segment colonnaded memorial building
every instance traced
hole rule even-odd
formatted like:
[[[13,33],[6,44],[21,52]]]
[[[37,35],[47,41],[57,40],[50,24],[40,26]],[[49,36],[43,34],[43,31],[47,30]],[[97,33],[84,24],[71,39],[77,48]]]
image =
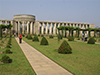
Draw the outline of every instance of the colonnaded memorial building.
[[[70,22],[63,22],[49,21],[36,21],[35,16],[34,15],[20,14],[18,15],[14,15],[13,20],[0,19],[0,24],[5,24],[6,25],[10,24],[13,25],[12,30],[14,32],[20,34],[20,33],[25,34],[36,34],[34,33],[39,34],[50,34],[54,35],[58,33],[57,27],[63,26],[67,26],[78,27],[82,29],[90,28],[94,28],[96,26],[94,24],[88,23],[84,23]]]

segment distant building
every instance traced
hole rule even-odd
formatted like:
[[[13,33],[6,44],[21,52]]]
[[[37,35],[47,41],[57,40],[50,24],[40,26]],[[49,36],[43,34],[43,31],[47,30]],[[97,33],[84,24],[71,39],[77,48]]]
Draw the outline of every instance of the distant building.
[[[96,26],[93,24],[88,23],[84,23],[70,22],[63,22],[49,21],[37,21],[35,20],[35,16],[33,15],[21,14],[19,15],[14,15],[13,20],[6,20],[0,19],[0,24],[5,24],[5,25],[9,24],[9,23],[13,25],[12,30],[17,33],[20,34],[20,33],[27,34],[36,34],[34,33],[39,34],[53,34],[54,35],[58,33],[58,32],[56,28],[60,26],[65,26],[80,27],[82,29],[90,28],[94,28]]]

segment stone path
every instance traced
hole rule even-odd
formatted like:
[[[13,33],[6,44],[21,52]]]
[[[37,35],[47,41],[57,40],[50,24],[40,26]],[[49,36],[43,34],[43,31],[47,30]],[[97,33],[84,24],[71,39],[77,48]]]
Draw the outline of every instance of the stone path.
[[[19,43],[19,39],[17,38],[15,38],[17,42],[21,48],[23,52],[30,64],[33,69],[37,75],[73,75],[73,74],[63,68],[48,58],[37,50],[28,44],[24,41],[22,39],[22,43],[20,45]]]

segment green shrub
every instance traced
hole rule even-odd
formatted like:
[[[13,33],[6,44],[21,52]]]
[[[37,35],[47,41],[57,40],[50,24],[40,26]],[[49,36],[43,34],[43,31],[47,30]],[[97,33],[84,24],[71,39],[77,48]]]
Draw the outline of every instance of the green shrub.
[[[6,48],[11,48],[9,44],[8,45],[7,43]]]
[[[89,39],[87,43],[90,44],[95,44],[95,39],[93,37]]]
[[[68,36],[68,41],[74,41],[74,37],[70,36],[69,38]]]
[[[40,34],[37,35],[40,36]]]
[[[39,41],[38,36],[33,36],[35,37],[31,40],[34,41]]]
[[[11,63],[12,62],[12,58],[11,60],[10,57],[6,55],[5,55],[1,58],[1,62],[6,63]]]
[[[43,37],[40,43],[40,45],[48,45],[48,42],[45,37]]]
[[[11,39],[9,39],[8,42],[9,45],[11,45]]]
[[[58,39],[63,39],[63,36],[59,34],[58,33],[58,37],[57,35]]]
[[[26,38],[28,38],[28,35],[26,35]]]
[[[26,35],[22,34],[23,37]]]
[[[7,48],[4,53],[12,53],[10,50],[10,49]]]
[[[44,35],[41,35],[41,37],[44,37]]]
[[[52,34],[51,36],[50,34],[49,38],[53,38]]]
[[[1,43],[4,43],[4,41],[1,41]]]
[[[67,41],[64,40],[62,44],[60,46],[58,50],[58,53],[67,54],[71,54],[72,52],[72,48],[70,46],[67,42]]]
[[[32,36],[30,35],[28,35],[28,39],[32,39]]]
[[[80,40],[80,38],[77,38],[77,40]]]

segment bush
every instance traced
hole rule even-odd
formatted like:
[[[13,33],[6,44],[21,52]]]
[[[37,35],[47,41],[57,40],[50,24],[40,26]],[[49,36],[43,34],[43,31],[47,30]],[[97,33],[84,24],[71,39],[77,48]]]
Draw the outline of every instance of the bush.
[[[44,35],[41,35],[41,37],[44,37]]]
[[[40,36],[40,34],[37,35]]]
[[[28,35],[28,39],[32,39],[32,36],[30,35]]]
[[[11,39],[9,39],[8,42],[9,45],[11,45]]]
[[[4,41],[1,41],[1,43],[4,43]]]
[[[11,60],[10,57],[6,55],[5,55],[1,58],[1,62],[6,63],[11,63],[12,62],[12,58]]]
[[[58,37],[57,35],[58,39],[63,39],[63,36],[59,34],[58,33]]]
[[[26,38],[28,38],[28,35],[26,35]]]
[[[53,38],[52,34],[51,36],[50,34],[49,38]]]
[[[8,45],[7,43],[6,48],[11,48],[9,43]]]
[[[68,41],[74,41],[74,37],[70,36],[69,38],[68,36]]]
[[[35,37],[31,40],[34,41],[39,41],[38,36],[33,36]]]
[[[12,53],[10,50],[10,49],[7,48],[4,53]]]
[[[48,42],[45,37],[43,37],[40,43],[40,45],[48,45]]]
[[[76,39],[79,40],[80,40],[80,38]]]
[[[89,39],[87,43],[90,44],[95,44],[95,39],[93,37]]]
[[[67,54],[71,54],[72,52],[72,50],[70,46],[67,42],[67,41],[64,40],[62,44],[60,46],[58,50],[58,53]]]
[[[23,37],[26,35],[22,34]]]

